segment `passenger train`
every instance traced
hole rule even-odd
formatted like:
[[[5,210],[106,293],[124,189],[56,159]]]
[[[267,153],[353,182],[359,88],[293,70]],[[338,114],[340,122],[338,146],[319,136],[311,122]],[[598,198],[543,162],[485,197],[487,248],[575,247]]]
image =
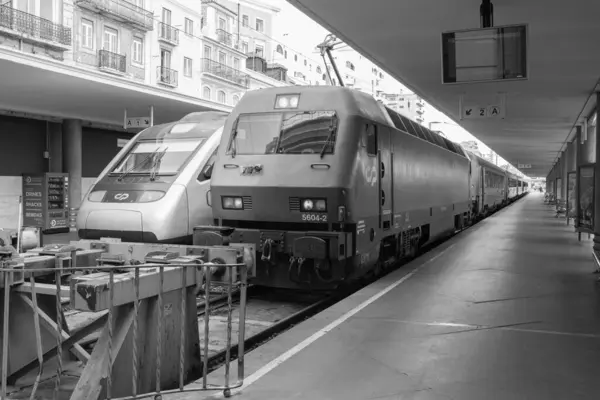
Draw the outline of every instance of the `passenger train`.
[[[207,201],[212,165],[221,138],[222,128],[228,114],[223,112],[199,112],[190,114],[178,121],[147,128],[135,136],[104,169],[82,203],[78,213],[77,222],[78,235],[82,239],[98,239],[102,237],[114,237],[130,242],[192,244],[193,226],[212,223],[212,211]]]
[[[257,268],[251,281],[258,285],[294,289],[328,290],[363,276],[379,272],[399,259],[414,256],[419,248],[447,236],[519,198],[526,192],[526,182],[456,144],[389,109],[368,94],[342,87],[303,86],[261,89],[247,92],[226,120],[212,173],[210,198],[214,220],[212,224],[195,228],[194,244],[221,243],[252,243],[256,245]]]

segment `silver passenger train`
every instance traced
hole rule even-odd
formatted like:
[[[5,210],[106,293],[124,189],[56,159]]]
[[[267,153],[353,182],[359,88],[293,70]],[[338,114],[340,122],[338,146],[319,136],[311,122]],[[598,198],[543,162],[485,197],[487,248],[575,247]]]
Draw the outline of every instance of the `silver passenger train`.
[[[145,129],[134,137],[105,168],[89,191],[80,208],[77,219],[78,234],[81,239],[98,239],[102,237],[113,237],[130,242],[192,244],[193,226],[209,224],[212,220],[212,211],[207,201],[212,169],[227,113],[210,111],[193,113],[175,122],[158,125]]]

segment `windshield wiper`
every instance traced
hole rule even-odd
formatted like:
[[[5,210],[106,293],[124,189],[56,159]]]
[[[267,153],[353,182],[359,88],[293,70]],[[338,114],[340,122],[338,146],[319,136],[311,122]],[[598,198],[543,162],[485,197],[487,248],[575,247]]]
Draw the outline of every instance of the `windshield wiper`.
[[[121,173],[117,179],[120,181],[125,177],[135,170],[143,165],[152,157],[158,153],[158,149],[150,153],[139,162],[133,165],[132,167],[125,171]]]
[[[333,143],[333,137],[335,133],[336,128],[336,124],[332,120],[332,123],[329,128],[329,133],[325,143],[320,153],[321,160],[324,156],[326,149],[332,145]]]
[[[238,133],[238,127],[239,117],[237,118],[235,122],[231,136],[231,140],[229,148],[230,152],[232,158],[235,158],[237,146],[235,141]]]
[[[166,152],[168,148],[167,146],[161,153],[157,154],[151,166],[151,171],[150,180],[153,181],[155,180],[157,173],[159,164]]]

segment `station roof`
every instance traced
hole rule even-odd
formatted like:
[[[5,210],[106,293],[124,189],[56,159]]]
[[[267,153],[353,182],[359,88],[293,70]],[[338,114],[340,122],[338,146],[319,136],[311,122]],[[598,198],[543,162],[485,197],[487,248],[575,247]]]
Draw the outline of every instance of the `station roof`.
[[[528,24],[528,80],[516,81],[442,85],[441,32],[480,27],[480,0],[370,0],[287,0],[293,5],[397,79],[479,139],[516,167],[518,163],[531,165],[531,169],[521,169],[528,176],[545,176],[573,136],[576,124],[580,124],[593,110],[600,71],[600,53],[597,49],[600,39],[600,2],[593,0],[494,0],[494,26],[521,24]],[[506,115],[504,119],[460,119],[459,103],[461,97],[484,98],[504,92]]]
[[[192,112],[216,110],[230,112],[232,107],[205,100],[193,95],[187,95],[181,91],[139,83],[127,78],[116,77],[107,73],[101,74],[68,64],[33,55],[7,49],[0,47],[0,109],[49,117],[56,119],[75,118],[85,121],[113,127],[123,127],[125,108],[129,117],[149,117],[149,107],[154,106],[154,123],[158,124],[175,121]]]

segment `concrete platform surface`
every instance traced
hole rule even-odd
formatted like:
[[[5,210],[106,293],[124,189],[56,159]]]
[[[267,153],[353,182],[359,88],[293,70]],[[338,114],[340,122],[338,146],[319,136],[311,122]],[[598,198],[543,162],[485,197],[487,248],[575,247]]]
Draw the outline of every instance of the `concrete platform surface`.
[[[564,220],[555,218],[551,206],[543,205],[543,195],[533,193],[322,313],[304,322],[247,355],[244,388],[233,392],[238,399],[345,399],[477,400],[508,399],[600,399],[600,286],[595,281],[590,239],[577,242],[577,236]],[[218,398],[220,394],[184,393],[163,397],[167,399]],[[222,369],[210,375],[211,384],[223,383]]]

